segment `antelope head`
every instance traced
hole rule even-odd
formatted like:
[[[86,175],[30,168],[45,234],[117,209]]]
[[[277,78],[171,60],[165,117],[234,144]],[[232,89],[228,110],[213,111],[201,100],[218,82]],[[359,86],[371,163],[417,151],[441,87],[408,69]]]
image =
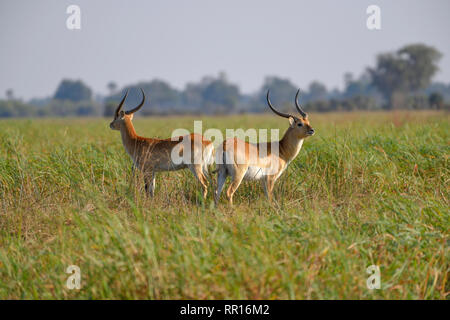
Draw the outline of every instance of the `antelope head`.
[[[269,96],[271,90],[268,90],[267,95],[267,102],[270,109],[276,114],[289,120],[290,126],[288,130],[291,131],[290,134],[299,140],[312,136],[315,132],[311,126],[308,119],[308,115],[303,111],[299,105],[298,100],[300,89],[299,89],[295,97],[295,104],[296,108],[300,115],[300,118],[293,115],[281,112],[275,109],[271,103]]]
[[[120,130],[121,126],[124,125],[126,120],[130,120],[130,122],[133,118],[133,114],[141,108],[144,104],[145,100],[145,96],[144,92],[141,87],[141,91],[143,96],[141,103],[136,107],[131,110],[125,111],[121,110],[124,103],[126,99],[128,94],[128,89],[115,111],[113,120],[110,124],[110,128],[113,130]]]

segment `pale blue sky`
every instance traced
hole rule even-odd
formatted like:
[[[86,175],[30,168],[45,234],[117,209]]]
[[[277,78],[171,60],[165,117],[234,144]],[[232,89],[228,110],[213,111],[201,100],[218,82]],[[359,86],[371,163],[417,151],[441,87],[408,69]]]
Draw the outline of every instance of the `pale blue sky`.
[[[0,5],[0,98],[7,88],[12,88],[18,98],[51,96],[62,78],[82,79],[98,93],[107,93],[106,83],[114,79],[120,86],[142,80],[162,78],[181,90],[187,82],[198,81],[203,75],[213,75],[223,70],[232,82],[238,83],[244,93],[254,92],[260,86],[266,75],[276,75],[290,79],[297,85],[304,88],[313,80],[323,81],[329,88],[342,87],[343,73],[349,71],[359,75],[367,65],[374,65],[376,53],[397,49],[406,44],[420,42],[435,46],[444,54],[436,80],[450,82],[450,18],[450,0],[403,0],[387,1],[345,0],[341,1],[327,0],[279,0],[275,1],[251,0],[150,0],[146,1],[66,0],[1,0]],[[366,27],[366,9],[371,3],[381,6],[382,31],[369,31]],[[74,3],[81,7],[82,29],[77,32],[66,29],[66,7]]]

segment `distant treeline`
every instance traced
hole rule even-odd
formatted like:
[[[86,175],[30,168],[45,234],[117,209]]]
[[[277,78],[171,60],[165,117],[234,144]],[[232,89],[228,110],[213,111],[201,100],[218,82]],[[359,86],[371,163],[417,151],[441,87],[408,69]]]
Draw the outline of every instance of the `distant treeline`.
[[[91,116],[111,116],[126,90],[130,91],[126,104],[132,106],[138,104],[141,98],[139,88],[143,88],[149,98],[140,113],[144,115],[164,114],[208,114],[255,113],[267,111],[265,94],[270,88],[272,102],[281,109],[292,111],[295,94],[298,88],[289,80],[274,76],[266,77],[260,89],[252,94],[242,94],[239,86],[229,81],[223,72],[216,76],[204,77],[201,81],[187,84],[183,90],[177,90],[165,81],[156,79],[129,85],[119,89],[115,81],[106,84],[110,94],[104,97],[94,96],[92,91],[83,81],[64,79],[59,85],[54,95],[43,99],[35,99],[25,102],[15,99],[13,90],[9,89],[6,93],[7,100],[0,100],[0,117]],[[438,69],[437,64],[442,55],[437,49],[421,44],[414,44],[403,47],[395,52],[379,54],[375,66],[367,68],[360,76],[356,77],[349,73],[344,75],[344,90],[329,89],[319,81],[314,81],[305,89],[301,89],[300,102],[308,111],[322,112],[339,111],[393,109],[450,109],[450,85],[431,81]]]

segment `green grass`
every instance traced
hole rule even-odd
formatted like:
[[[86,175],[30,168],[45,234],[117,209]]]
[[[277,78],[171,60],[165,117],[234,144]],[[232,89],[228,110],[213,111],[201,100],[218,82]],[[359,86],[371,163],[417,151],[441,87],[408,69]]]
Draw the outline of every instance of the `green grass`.
[[[317,133],[306,141],[299,155],[276,184],[273,204],[268,204],[258,183],[244,183],[236,192],[234,208],[228,208],[224,198],[218,208],[213,208],[211,193],[205,202],[201,202],[199,186],[188,171],[158,174],[155,199],[144,196],[142,177],[131,175],[131,163],[122,146],[119,132],[108,129],[109,119],[0,120],[0,298],[7,299],[145,299],[223,299],[447,299],[449,291],[449,186],[450,116],[444,113],[400,113],[311,114],[310,120]],[[271,115],[203,118],[203,128],[275,128],[286,129],[288,121]],[[169,137],[173,128],[183,127],[192,130],[194,117],[135,119],[137,133],[146,136]],[[81,269],[81,290],[66,289],[66,267],[77,264]],[[366,268],[372,264],[381,266],[381,290],[368,290]]]

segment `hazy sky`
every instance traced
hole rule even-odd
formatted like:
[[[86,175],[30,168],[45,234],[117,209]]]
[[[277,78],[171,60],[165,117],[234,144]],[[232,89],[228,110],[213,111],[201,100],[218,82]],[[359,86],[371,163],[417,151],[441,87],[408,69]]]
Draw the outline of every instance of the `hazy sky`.
[[[266,75],[275,75],[288,78],[303,89],[313,80],[323,81],[329,88],[343,86],[343,73],[349,71],[358,76],[366,66],[374,65],[376,53],[397,49],[406,44],[420,42],[435,46],[444,54],[436,80],[450,82],[450,0],[391,0],[387,1],[371,0],[316,0],[312,1],[292,0],[265,1],[261,0],[150,0],[144,1],[66,0],[0,0],[0,97],[4,97],[6,88],[12,88],[17,96],[25,99],[52,95],[62,78],[82,79],[98,93],[107,93],[106,83],[112,79],[121,86],[139,81],[160,78],[180,89],[189,81],[198,81],[203,75],[214,75],[223,70],[230,80],[240,85],[243,92],[248,93],[258,89]],[[381,31],[371,31],[366,28],[366,9],[371,3],[381,7]],[[67,30],[66,25],[66,9],[72,3],[81,7],[81,30]]]

